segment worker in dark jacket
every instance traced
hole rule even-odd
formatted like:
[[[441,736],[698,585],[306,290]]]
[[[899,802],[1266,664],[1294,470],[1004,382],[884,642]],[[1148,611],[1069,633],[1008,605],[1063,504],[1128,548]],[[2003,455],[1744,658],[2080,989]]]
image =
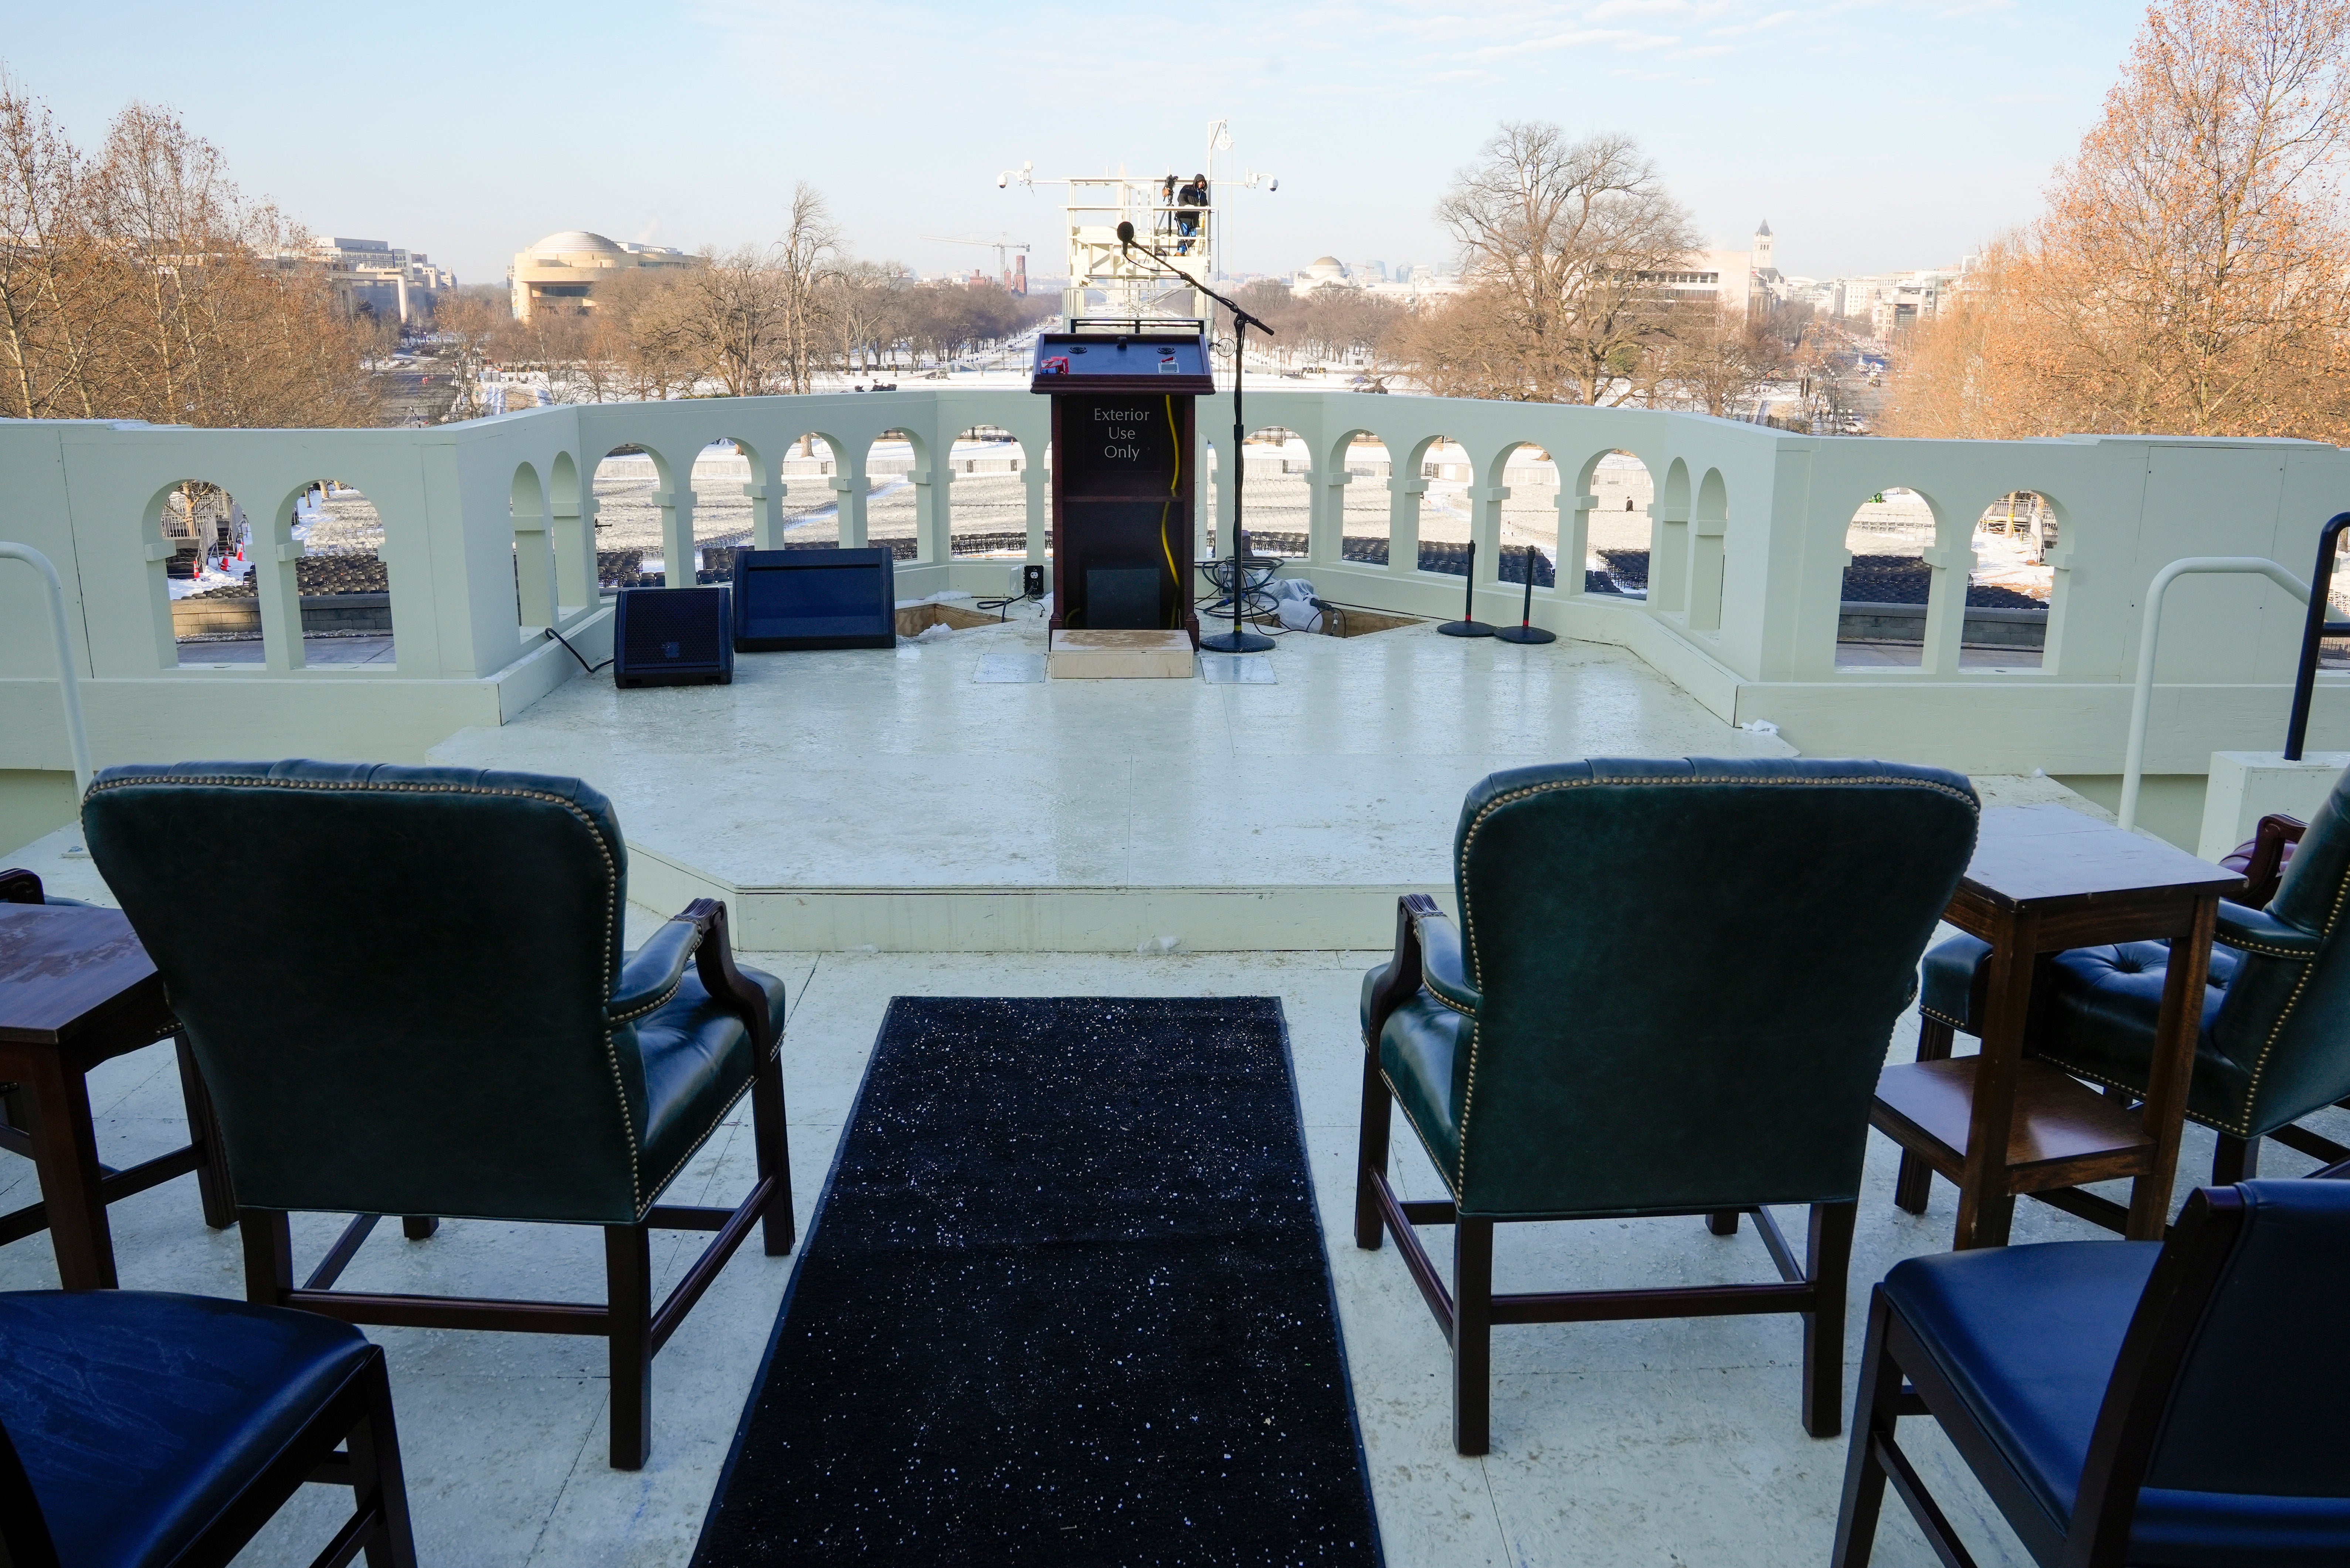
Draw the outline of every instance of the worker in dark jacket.
[[[1203,208],[1208,205],[1208,186],[1204,173],[1196,175],[1176,194],[1176,204],[1182,208]],[[1177,249],[1178,254],[1189,254],[1191,241],[1199,233],[1199,217],[1195,212],[1182,212],[1178,214],[1177,230],[1179,236]]]

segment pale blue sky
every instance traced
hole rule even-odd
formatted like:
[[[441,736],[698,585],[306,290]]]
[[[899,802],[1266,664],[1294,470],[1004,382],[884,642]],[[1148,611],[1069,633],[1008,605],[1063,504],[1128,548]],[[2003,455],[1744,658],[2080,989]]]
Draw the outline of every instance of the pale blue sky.
[[[1036,243],[1032,271],[1057,273],[1058,191],[997,191],[996,171],[1033,160],[1040,174],[1197,168],[1210,119],[1232,121],[1232,166],[1275,171],[1282,188],[1232,199],[1224,262],[1232,271],[1292,269],[1318,255],[1442,264],[1449,254],[1430,212],[1447,179],[1505,117],[1552,119],[1576,133],[1616,129],[1638,138],[1716,243],[1736,244],[1767,216],[1783,271],[1821,276],[1939,265],[2034,213],[2050,173],[2092,120],[2144,11],[2127,0],[1833,0],[1799,8],[1762,0],[1355,0],[1004,5],[710,0],[409,6],[26,4],[0,36],[0,61],[88,143],[131,98],[171,105],[226,151],[239,180],[321,232],[379,238],[428,252],[467,282],[498,282],[515,251],[550,231],[577,227],[687,247],[773,238],[796,179],[825,191],[860,254],[898,258],[926,272],[993,262],[993,254],[925,243],[924,234],[1010,235]]]

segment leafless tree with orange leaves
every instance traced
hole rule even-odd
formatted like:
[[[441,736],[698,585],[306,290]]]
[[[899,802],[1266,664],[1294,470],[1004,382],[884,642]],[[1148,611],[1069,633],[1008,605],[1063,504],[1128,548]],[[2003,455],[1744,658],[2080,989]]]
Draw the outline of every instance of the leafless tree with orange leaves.
[[[76,150],[44,106],[13,81],[0,77],[0,417],[122,418],[206,426],[361,425],[380,417],[380,393],[367,363],[375,334],[337,310],[324,273],[294,260],[303,238],[273,207],[245,200],[229,180],[220,154],[168,112],[135,103],[118,116],[96,156]]]
[[[2160,0],[2152,6],[2100,120],[2057,177],[2040,221],[1989,247],[1970,287],[1914,334],[1887,410],[1887,431],[1911,435],[2005,437],[2086,431],[2350,439],[2350,237],[2342,204],[2341,158],[2350,148],[2350,4],[2343,0]]]

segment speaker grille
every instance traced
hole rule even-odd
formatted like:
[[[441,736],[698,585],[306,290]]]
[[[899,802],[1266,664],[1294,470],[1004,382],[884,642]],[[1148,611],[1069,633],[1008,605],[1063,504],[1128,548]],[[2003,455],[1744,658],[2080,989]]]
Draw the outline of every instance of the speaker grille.
[[[622,591],[619,617],[619,645],[614,677],[619,683],[659,683],[665,680],[720,677],[731,672],[731,618],[728,588],[713,587],[685,588],[634,588]]]

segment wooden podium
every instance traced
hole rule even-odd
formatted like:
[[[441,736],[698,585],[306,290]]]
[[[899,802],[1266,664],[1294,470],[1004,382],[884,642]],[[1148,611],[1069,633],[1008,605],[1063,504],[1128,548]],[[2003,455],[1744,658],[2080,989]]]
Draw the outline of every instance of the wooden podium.
[[[1193,457],[1194,399],[1214,390],[1203,331],[1194,323],[1079,323],[1080,330],[1039,335],[1031,390],[1052,397],[1053,631],[1183,631],[1195,648],[1200,638],[1191,593],[1197,477]]]

